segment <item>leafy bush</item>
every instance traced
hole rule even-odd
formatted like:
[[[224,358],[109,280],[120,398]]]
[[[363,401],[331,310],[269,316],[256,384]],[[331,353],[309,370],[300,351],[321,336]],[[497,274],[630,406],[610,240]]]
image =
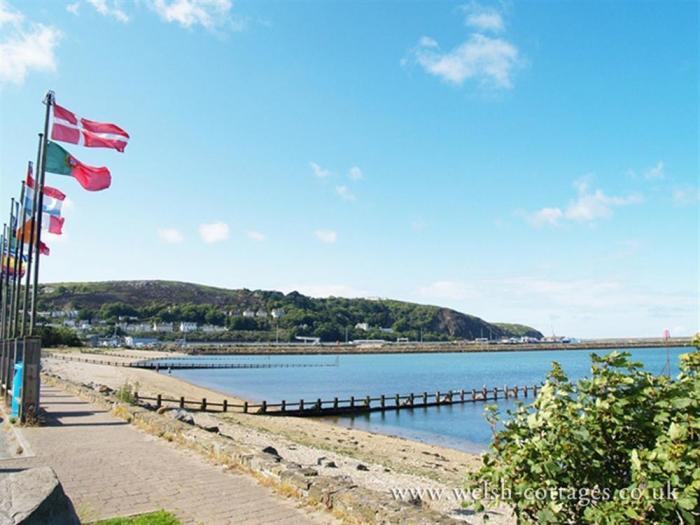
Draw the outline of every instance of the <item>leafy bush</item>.
[[[640,364],[631,362],[628,353],[615,352],[603,357],[592,354],[592,373],[590,378],[571,383],[556,362],[532,407],[519,405],[504,422],[504,429],[495,432],[489,452],[484,455],[482,468],[467,477],[467,489],[482,500],[473,506],[480,511],[486,505],[504,502],[512,507],[520,523],[594,523],[598,524],[643,523],[697,523],[700,519],[698,496],[700,489],[700,378],[700,351],[681,356],[681,372],[675,380],[643,371]],[[495,407],[491,407],[488,418],[494,429],[500,419]]]
[[[133,404],[135,400],[135,393],[138,386],[134,386],[127,382],[125,382],[120,388],[116,390],[115,394],[117,398],[123,402],[130,404]]]
[[[40,326],[38,329],[38,334],[41,338],[42,342],[42,347],[68,346],[75,347],[79,347],[83,345],[82,341],[78,336],[75,331],[67,327],[45,326]]]

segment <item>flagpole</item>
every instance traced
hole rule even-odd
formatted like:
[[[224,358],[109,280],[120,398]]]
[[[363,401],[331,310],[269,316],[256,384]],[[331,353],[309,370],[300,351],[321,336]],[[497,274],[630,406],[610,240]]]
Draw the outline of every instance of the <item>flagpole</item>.
[[[8,229],[8,234],[10,241],[10,251],[12,254],[12,262],[8,261],[8,270],[9,282],[11,286],[12,294],[9,298],[7,324],[7,338],[14,338],[13,326],[14,322],[14,303],[17,296],[17,281],[16,277],[18,249],[16,236],[16,232],[18,213],[18,201],[13,199],[13,203],[11,211],[11,219]],[[15,240],[13,253],[12,246],[12,240]],[[12,220],[12,215],[14,215],[14,220]]]
[[[4,299],[2,305],[2,313],[3,339],[9,338],[9,307],[12,301],[14,295],[11,284],[12,286],[10,271],[11,237],[10,233],[12,229],[13,221],[13,215],[15,199],[14,196],[11,200],[11,204],[9,222],[9,226],[5,224],[5,236],[7,248],[6,250],[6,254],[3,259],[3,265],[5,268],[6,279],[5,277],[6,285]]]
[[[37,203],[38,198],[36,177],[32,174],[34,181],[34,189],[32,206],[30,224],[28,261],[26,275],[26,279],[24,293],[21,335],[24,336],[27,332],[26,325],[30,302],[29,292],[30,288],[30,283],[32,272],[33,253],[38,252],[40,248],[39,244],[35,240],[35,231]],[[40,166],[44,134],[39,132],[39,142],[37,152],[37,157],[36,164],[38,173]]]
[[[37,219],[35,223],[37,248],[36,253],[36,260],[34,270],[32,298],[32,313],[29,336],[34,335],[36,320],[38,281],[40,264],[40,251],[38,248],[41,242],[41,234],[43,210],[43,191],[45,179],[45,168],[48,138],[48,132],[51,106],[53,105],[54,92],[48,90],[44,102],[46,105],[44,128],[44,137],[41,155],[41,164],[39,168],[39,173],[38,180],[35,185],[35,189],[38,193],[38,202],[36,211]]]
[[[17,222],[17,227],[14,233],[17,239],[18,243],[16,250],[18,253],[18,259],[15,260],[15,276],[14,274],[16,292],[14,300],[13,311],[14,309],[12,332],[14,337],[19,337],[19,313],[20,297],[22,294],[22,274],[24,250],[24,240],[17,237],[17,233],[24,224],[23,220],[25,215],[25,188],[26,184],[24,179],[21,184],[19,211],[19,216]]]
[[[5,262],[9,260],[5,252],[9,253],[9,242],[7,238],[7,226],[6,222],[3,226],[3,234],[1,251],[0,256],[0,269],[2,273],[2,293],[0,317],[0,340],[4,341],[5,337],[6,306],[7,298],[9,291],[8,286],[9,274],[6,275],[6,271],[5,270],[6,266]]]

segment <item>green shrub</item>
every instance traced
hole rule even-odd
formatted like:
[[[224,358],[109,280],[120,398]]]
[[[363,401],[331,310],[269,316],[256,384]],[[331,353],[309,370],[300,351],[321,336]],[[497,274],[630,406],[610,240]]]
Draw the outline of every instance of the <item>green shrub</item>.
[[[135,402],[135,393],[138,387],[127,382],[125,382],[121,387],[116,390],[115,394],[117,398],[121,401],[125,403],[132,404]]]
[[[114,518],[100,521],[95,523],[94,525],[181,525],[181,522],[172,514],[162,510],[160,511],[134,516],[119,518]]]
[[[473,506],[478,509],[503,501],[512,507],[520,523],[632,524],[653,523],[699,523],[698,493],[700,488],[700,379],[700,351],[681,356],[681,372],[675,380],[645,372],[638,363],[631,362],[628,353],[615,352],[603,357],[592,354],[592,373],[590,378],[571,383],[556,362],[532,407],[520,405],[504,421],[504,430],[496,431],[489,452],[484,455],[482,468],[467,476],[467,490],[481,500]],[[487,417],[494,427],[501,419],[493,406]]]

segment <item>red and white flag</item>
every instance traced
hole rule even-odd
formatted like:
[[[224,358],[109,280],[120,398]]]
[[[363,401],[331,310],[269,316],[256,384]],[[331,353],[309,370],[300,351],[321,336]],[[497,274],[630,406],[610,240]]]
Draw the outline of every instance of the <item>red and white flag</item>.
[[[123,152],[128,142],[129,134],[115,124],[97,122],[83,118],[64,108],[54,102],[53,109],[54,119],[50,139],[90,147],[111,148]]]

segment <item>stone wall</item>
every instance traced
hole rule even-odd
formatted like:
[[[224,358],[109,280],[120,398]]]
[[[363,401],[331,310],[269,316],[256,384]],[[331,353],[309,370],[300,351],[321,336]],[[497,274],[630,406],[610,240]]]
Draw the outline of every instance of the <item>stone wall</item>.
[[[429,525],[459,525],[464,523],[427,508],[392,498],[390,494],[364,488],[357,485],[347,476],[327,476],[312,468],[305,467],[281,458],[272,446],[257,450],[236,442],[218,431],[217,419],[206,414],[190,413],[175,409],[161,409],[157,411],[141,406],[135,406],[120,402],[109,388],[91,385],[79,385],[51,375],[44,375],[44,381],[48,384],[57,385],[72,393],[110,410],[117,416],[134,424],[152,434],[192,449],[218,463],[238,468],[246,471],[285,494],[291,495],[310,505],[323,507],[348,523],[374,524]]]

